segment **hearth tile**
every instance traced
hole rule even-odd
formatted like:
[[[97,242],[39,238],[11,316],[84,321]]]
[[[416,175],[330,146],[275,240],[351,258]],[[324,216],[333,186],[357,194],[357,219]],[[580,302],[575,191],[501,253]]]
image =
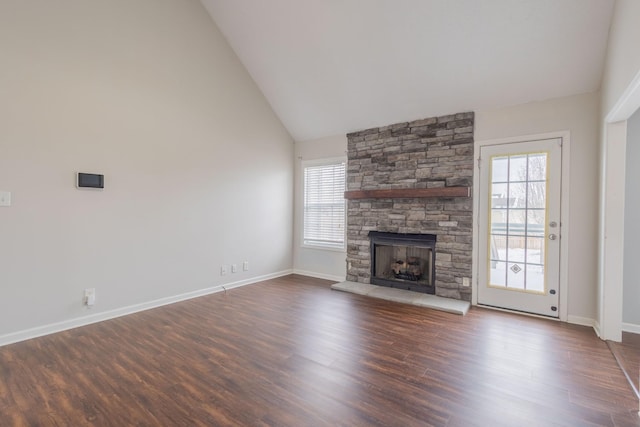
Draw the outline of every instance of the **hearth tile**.
[[[346,281],[332,285],[332,289],[382,299],[424,307],[461,315],[465,315],[468,311],[470,307],[470,302],[436,296],[422,293],[381,286],[352,282]]]

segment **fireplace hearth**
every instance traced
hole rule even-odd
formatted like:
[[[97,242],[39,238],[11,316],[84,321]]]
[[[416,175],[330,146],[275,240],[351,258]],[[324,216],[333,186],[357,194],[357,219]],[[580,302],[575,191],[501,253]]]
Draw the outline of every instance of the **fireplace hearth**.
[[[372,256],[371,273],[371,283],[378,285],[426,293],[435,295],[435,254],[436,236],[432,234],[407,234],[371,231],[369,235]]]

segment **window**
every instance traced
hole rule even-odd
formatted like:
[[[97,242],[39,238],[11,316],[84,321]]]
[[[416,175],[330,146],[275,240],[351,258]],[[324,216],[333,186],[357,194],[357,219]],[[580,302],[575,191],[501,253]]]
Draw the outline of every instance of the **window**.
[[[345,184],[345,160],[334,160],[321,163],[315,162],[303,162],[304,180],[303,188],[304,193],[303,218],[303,246],[309,246],[340,249],[344,249],[345,233],[345,202],[344,198]]]

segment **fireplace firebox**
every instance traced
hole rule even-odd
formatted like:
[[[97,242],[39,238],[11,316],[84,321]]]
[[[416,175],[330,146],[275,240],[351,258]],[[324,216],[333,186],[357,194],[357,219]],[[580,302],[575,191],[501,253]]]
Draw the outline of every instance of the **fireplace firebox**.
[[[436,236],[432,234],[406,234],[370,231],[369,235],[372,259],[371,268],[371,284],[379,285],[431,294],[435,294],[435,256]]]

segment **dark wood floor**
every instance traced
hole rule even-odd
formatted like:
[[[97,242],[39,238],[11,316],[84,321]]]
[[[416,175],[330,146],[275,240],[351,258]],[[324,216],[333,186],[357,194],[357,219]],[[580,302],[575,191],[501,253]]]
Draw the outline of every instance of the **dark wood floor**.
[[[631,384],[637,396],[640,398],[640,335],[626,332],[623,332],[622,337],[622,342],[618,343],[613,342],[609,342],[609,345],[621,368],[626,375],[628,380]]]
[[[263,426],[353,426],[640,426],[637,401],[608,348],[589,328],[474,308],[465,317],[331,290],[327,281],[289,276],[136,314],[0,348],[0,426],[131,426]]]

